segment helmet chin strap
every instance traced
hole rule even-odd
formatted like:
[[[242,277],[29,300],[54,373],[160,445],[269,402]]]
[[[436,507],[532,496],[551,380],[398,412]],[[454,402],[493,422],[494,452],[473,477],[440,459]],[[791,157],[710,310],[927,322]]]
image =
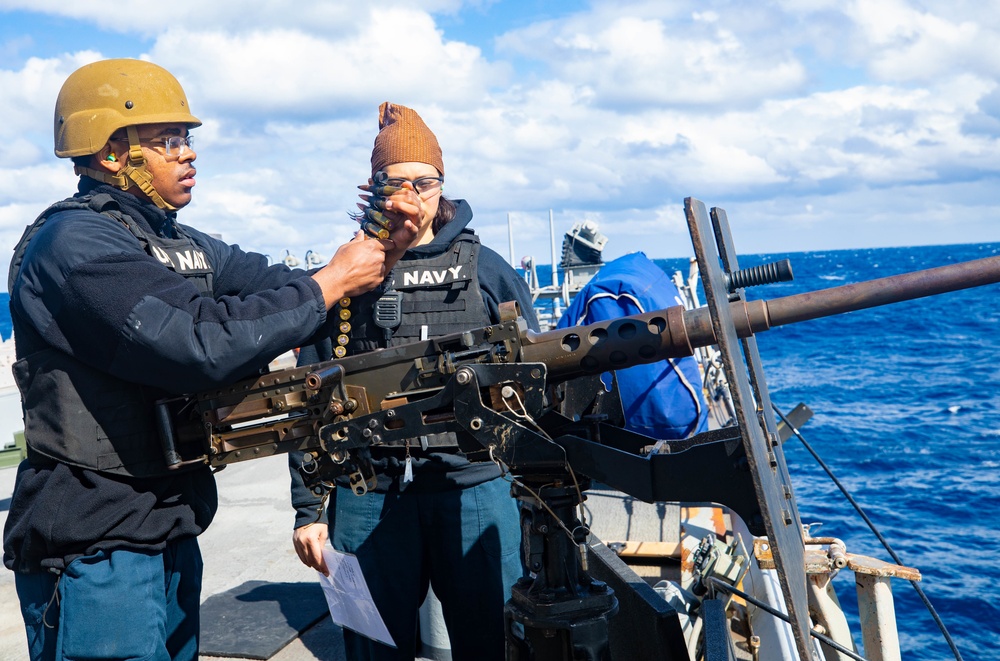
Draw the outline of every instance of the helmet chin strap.
[[[129,143],[128,161],[117,175],[81,166],[75,166],[74,170],[77,175],[84,175],[115,186],[124,191],[134,184],[159,208],[168,211],[173,211],[178,209],[165,202],[152,185],[153,178],[146,167],[146,162],[142,152],[137,130],[135,126],[127,126],[126,130]]]

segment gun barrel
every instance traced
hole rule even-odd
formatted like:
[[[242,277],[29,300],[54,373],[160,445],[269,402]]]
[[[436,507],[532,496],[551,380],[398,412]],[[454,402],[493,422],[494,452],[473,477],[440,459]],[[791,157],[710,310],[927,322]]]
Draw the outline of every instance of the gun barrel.
[[[768,315],[772,327],[814,319],[923,297],[996,283],[1000,280],[1000,257],[990,257],[972,261],[964,262],[847,285],[775,299],[767,302]]]
[[[522,344],[522,361],[546,363],[551,378],[562,380],[585,374],[592,374],[670,358],[692,355],[693,348],[715,344],[717,339],[708,308],[689,310],[677,306],[662,310],[581,326],[539,333],[528,332]],[[730,312],[739,337],[746,337],[770,328],[903,301],[1000,282],[1000,257],[990,257],[770,300],[736,301],[730,303]]]

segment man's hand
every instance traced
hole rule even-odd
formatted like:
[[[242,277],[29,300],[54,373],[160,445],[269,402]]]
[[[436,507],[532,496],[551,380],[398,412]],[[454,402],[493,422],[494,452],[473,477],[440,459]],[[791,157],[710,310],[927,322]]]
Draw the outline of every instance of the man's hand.
[[[359,231],[352,240],[339,248],[327,265],[312,275],[323,291],[326,306],[328,310],[344,297],[356,296],[371,290],[382,283],[388,273],[416,238],[422,210],[422,201],[408,181],[404,188],[391,196],[386,202],[385,215],[391,222],[390,237],[384,240],[374,239],[366,240],[365,235]]]
[[[367,240],[360,230],[352,240],[339,248],[327,265],[312,275],[313,279],[319,284],[323,292],[327,310],[334,306],[341,298],[359,295],[372,289],[381,283],[388,272],[386,265],[386,254],[388,249],[393,247],[391,241]]]
[[[293,545],[298,556],[302,563],[328,576],[329,571],[322,553],[328,539],[328,525],[324,523],[313,523],[293,530]]]

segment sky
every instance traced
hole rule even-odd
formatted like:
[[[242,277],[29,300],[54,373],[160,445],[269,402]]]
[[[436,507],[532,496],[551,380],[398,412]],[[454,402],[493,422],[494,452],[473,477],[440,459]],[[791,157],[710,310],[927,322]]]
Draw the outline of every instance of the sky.
[[[53,155],[52,120],[55,99],[65,78],[79,66],[107,57],[142,58],[166,67],[179,79],[202,126],[195,130],[198,173],[193,202],[179,213],[181,221],[273,258],[312,253],[327,260],[358,226],[348,217],[368,176],[379,103],[389,101],[414,108],[435,132],[444,151],[446,196],[469,200],[482,241],[517,265],[528,254],[539,264],[550,263],[550,215],[558,238],[578,221],[595,220],[608,238],[605,260],[639,250],[656,259],[692,255],[682,204],[688,196],[727,210],[738,254],[1000,241],[1000,3],[995,0],[599,0],[576,2],[529,0],[382,0],[378,3],[247,1],[123,3],[106,0],[0,0],[0,244],[13,247],[25,227],[49,204],[75,192],[71,163]],[[0,249],[0,266],[7,267],[9,253]]]

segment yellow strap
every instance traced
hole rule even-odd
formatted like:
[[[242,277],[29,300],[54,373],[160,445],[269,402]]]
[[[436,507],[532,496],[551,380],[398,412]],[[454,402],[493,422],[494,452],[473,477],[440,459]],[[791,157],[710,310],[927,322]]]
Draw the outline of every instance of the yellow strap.
[[[153,178],[146,167],[146,162],[142,152],[137,130],[135,126],[127,126],[126,130],[129,142],[129,149],[128,162],[122,170],[122,174],[136,184],[143,193],[147,195],[158,208],[170,211],[176,210],[176,208],[166,203],[152,185]]]
[[[129,186],[129,181],[123,175],[114,175],[110,173],[96,170],[85,166],[74,166],[74,173],[77,175],[86,175],[96,180],[116,186],[122,190],[126,190]]]
[[[122,190],[127,190],[133,182],[158,208],[170,211],[178,209],[165,202],[152,185],[153,179],[146,166],[146,162],[142,152],[137,131],[134,126],[126,127],[129,143],[129,150],[127,163],[117,175],[87,167],[78,165],[74,167],[75,174],[88,176],[96,180],[113,185]]]

